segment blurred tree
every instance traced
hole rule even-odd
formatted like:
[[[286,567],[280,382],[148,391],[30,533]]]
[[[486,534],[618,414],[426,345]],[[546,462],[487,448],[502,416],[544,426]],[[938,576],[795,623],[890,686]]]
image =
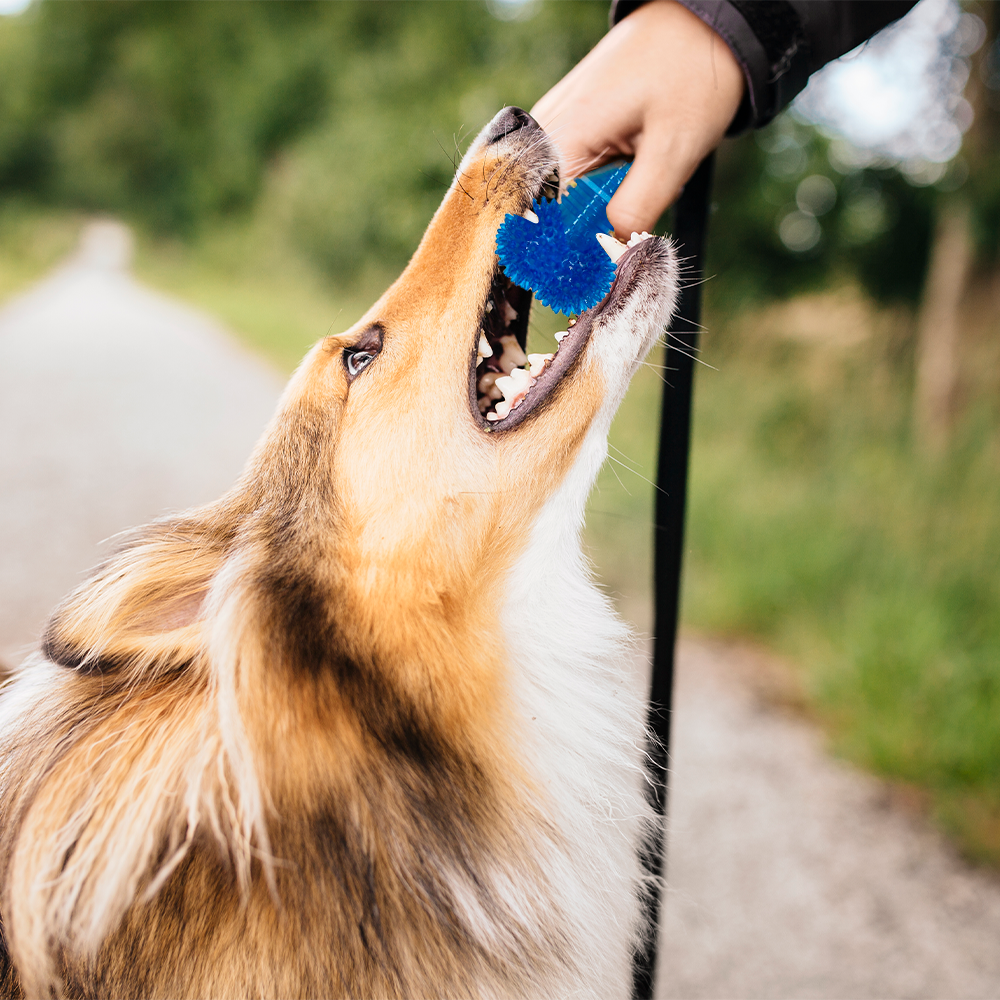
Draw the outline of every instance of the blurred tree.
[[[998,50],[996,5],[975,5],[985,39],[973,56],[965,94],[973,113],[972,124],[963,141],[961,162],[969,180],[937,198],[933,258],[924,289],[917,334],[915,380],[912,417],[915,441],[926,454],[937,457],[947,449],[956,415],[962,370],[973,366],[960,355],[969,353],[984,322],[996,327],[996,308],[978,317],[970,307],[978,299],[995,297],[1000,288],[997,254],[1000,249],[1000,151],[996,142],[1000,134],[1000,102],[994,96],[1000,89],[1000,78],[994,68]],[[969,389],[978,395],[984,387],[981,374]],[[996,373],[985,385],[996,386]]]
[[[913,317],[911,338],[894,348],[894,357],[913,373],[912,430],[916,444],[931,453],[945,450],[958,413],[996,397],[1000,384],[999,323],[996,302],[1000,296],[1000,55],[996,4],[973,4],[939,42],[944,66],[952,76],[941,81],[942,94],[968,78],[965,95],[973,114],[959,155],[947,165],[911,163],[862,154],[799,118],[794,107],[762,131],[723,146],[720,152],[713,233],[709,243],[710,271],[726,278],[710,287],[710,299],[723,312],[844,282],[857,283],[877,305],[902,304]]]
[[[954,196],[938,206],[933,250],[921,307],[917,333],[915,379],[913,406],[914,437],[920,447],[929,454],[940,455],[946,449],[953,416],[958,369],[959,315],[972,263],[969,203],[964,196]]]
[[[530,103],[585,53],[606,29],[607,8],[603,0],[586,0],[522,9],[531,20],[499,20],[481,3],[210,3],[149,0],[61,3],[42,0],[18,18],[0,20],[0,193],[25,192],[53,202],[122,214],[160,232],[192,233],[206,220],[251,210],[271,179],[295,240],[328,272],[347,277],[367,255],[389,255],[386,264],[395,267],[413,248],[453,172],[454,134],[475,131],[505,103]]]
[[[786,112],[763,130],[722,146],[719,156],[709,268],[711,273],[726,274],[725,288],[712,288],[716,302],[765,301],[819,288],[833,281],[856,280],[877,303],[903,302],[913,307],[918,302],[926,268],[935,190],[911,185],[897,170],[885,166],[855,167],[839,158],[836,145],[819,130]]]
[[[20,117],[20,135],[0,149],[0,184],[5,189],[20,188],[59,202],[135,216],[160,229],[185,230],[207,214],[248,205],[256,194],[264,161],[281,141],[287,141],[318,118],[328,103],[328,81],[321,41],[314,29],[319,14],[332,22],[340,5],[282,4],[196,4],[148,2],[84,3],[41,3],[5,28],[4,35],[20,36],[18,68],[4,67],[3,90],[30,111]],[[32,155],[3,156],[7,149],[20,149]]]
[[[604,0],[580,0],[514,7],[523,19],[500,20],[485,3],[210,3],[152,0],[63,3],[41,0],[19,17],[0,20],[0,195],[22,192],[55,203],[121,214],[157,232],[192,235],[212,220],[256,216],[332,278],[348,280],[371,260],[395,270],[413,249],[450,178],[463,141],[505,103],[529,105],[602,37],[608,12]],[[717,308],[738,307],[843,281],[857,282],[879,303],[919,304],[941,189],[966,185],[979,267],[995,250],[1000,211],[1000,181],[988,138],[989,114],[978,116],[961,160],[933,186],[882,163],[861,168],[837,152],[841,144],[790,114],[720,150],[710,269],[727,277],[710,290]],[[972,74],[986,110],[1000,88],[1000,53],[991,38]]]

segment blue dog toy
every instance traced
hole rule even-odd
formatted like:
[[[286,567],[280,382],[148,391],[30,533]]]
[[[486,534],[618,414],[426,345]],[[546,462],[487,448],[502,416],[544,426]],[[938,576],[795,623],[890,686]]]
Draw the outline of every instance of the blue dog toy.
[[[610,289],[617,268],[595,238],[597,233],[607,233],[611,228],[605,209],[632,164],[617,163],[603,167],[580,177],[559,202],[535,201],[533,207],[538,223],[508,213],[496,236],[496,249],[506,275],[514,284],[531,290],[541,303],[562,314],[579,314],[601,301]]]

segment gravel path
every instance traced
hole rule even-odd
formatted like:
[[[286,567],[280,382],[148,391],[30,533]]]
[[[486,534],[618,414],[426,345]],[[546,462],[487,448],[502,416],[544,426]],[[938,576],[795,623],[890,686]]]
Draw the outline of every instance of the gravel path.
[[[140,285],[129,275],[130,239],[127,229],[110,222],[89,225],[76,255],[66,265],[0,310],[0,658],[13,663],[34,639],[52,607],[107,550],[97,545],[117,532],[167,512],[214,499],[231,486],[272,411],[284,380],[239,347],[223,329],[204,315]]]
[[[963,865],[924,822],[892,805],[884,785],[827,758],[816,730],[763,697],[751,653],[704,642],[686,641],[678,667],[668,868],[659,993],[660,998],[739,998],[1000,997],[1000,881]],[[0,312],[0,656],[12,661],[31,643],[50,608],[100,556],[102,539],[162,513],[212,499],[230,486],[274,407],[282,381],[205,316],[139,285],[128,273],[129,242],[126,230],[107,222],[90,227],[75,259]]]
[[[668,894],[662,935],[659,998],[994,998],[1000,996],[1000,879],[965,865],[917,813],[901,809],[884,784],[826,756],[817,730],[798,716],[774,707],[768,664],[755,652],[690,640],[681,644],[675,701],[668,858]]]

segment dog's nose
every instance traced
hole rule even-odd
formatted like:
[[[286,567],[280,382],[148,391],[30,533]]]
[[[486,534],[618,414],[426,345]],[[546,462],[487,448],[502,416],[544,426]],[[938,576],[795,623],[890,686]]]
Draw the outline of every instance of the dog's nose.
[[[511,106],[502,110],[494,119],[488,132],[487,143],[492,144],[510,134],[528,126],[539,128],[538,124],[529,114],[519,107]]]

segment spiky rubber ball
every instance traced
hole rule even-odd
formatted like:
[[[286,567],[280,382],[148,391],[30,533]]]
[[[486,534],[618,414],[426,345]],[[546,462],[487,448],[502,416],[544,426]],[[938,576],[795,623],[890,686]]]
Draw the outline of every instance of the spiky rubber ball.
[[[496,248],[507,277],[518,286],[530,289],[541,303],[561,314],[579,314],[600,302],[610,290],[617,269],[588,227],[572,227],[567,231],[559,202],[534,201],[533,209],[538,218],[537,223],[518,215],[508,214],[496,237]]]

